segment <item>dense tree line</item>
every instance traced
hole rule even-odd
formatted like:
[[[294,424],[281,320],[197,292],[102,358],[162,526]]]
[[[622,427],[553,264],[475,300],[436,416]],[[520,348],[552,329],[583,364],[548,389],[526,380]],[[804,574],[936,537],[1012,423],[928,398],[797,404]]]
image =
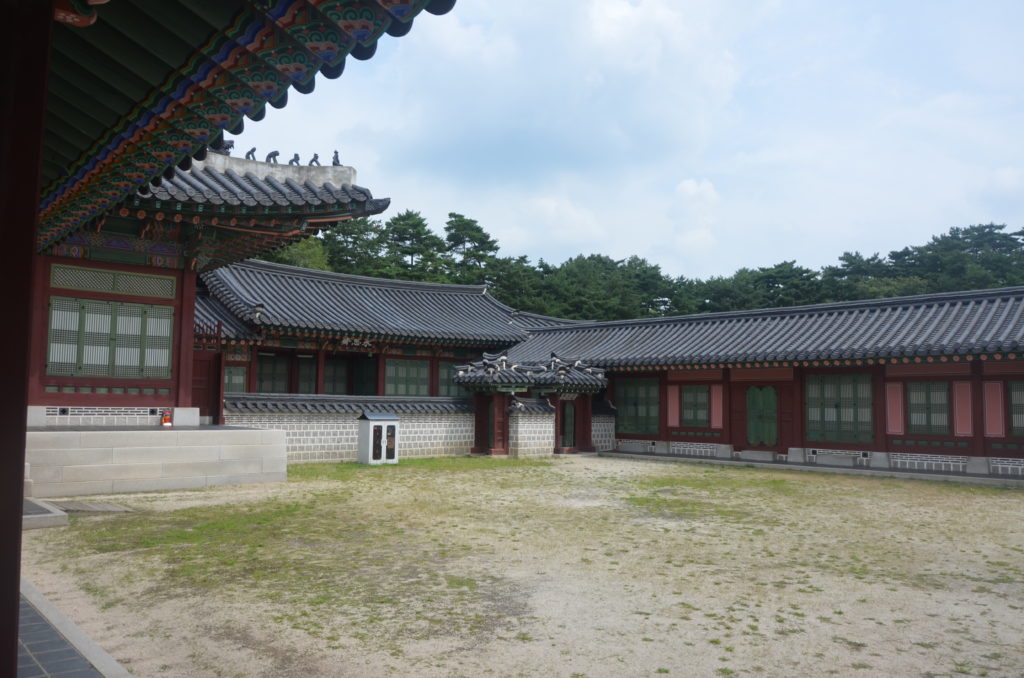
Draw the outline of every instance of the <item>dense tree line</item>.
[[[274,253],[272,261],[351,274],[420,281],[487,285],[494,297],[515,308],[558,317],[605,320],[762,308],[1016,285],[1024,284],[1024,230],[1008,233],[1004,225],[988,224],[954,228],[922,245],[906,247],[883,256],[845,252],[834,265],[815,270],[787,261],[758,269],[742,268],[730,276],[701,279],[668,276],[656,265],[634,255],[621,260],[602,255],[578,255],[555,266],[541,259],[535,265],[525,257],[500,256],[498,243],[474,219],[450,212],[442,237],[431,230],[421,213],[407,210],[384,222],[373,219],[350,219],[317,238],[307,239]]]

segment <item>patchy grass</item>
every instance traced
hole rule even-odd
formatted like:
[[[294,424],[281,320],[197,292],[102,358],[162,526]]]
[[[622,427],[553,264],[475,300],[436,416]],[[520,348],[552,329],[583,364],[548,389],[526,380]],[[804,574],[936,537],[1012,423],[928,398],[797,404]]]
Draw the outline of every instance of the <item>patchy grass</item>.
[[[85,595],[97,612],[97,630],[122,628],[139,655],[127,659],[139,675],[414,675],[421,676],[674,675],[1024,675],[1024,652],[1017,641],[1024,631],[1024,492],[965,485],[592,458],[525,461],[467,457],[402,461],[399,465],[313,464],[291,466],[288,483],[261,489],[230,488],[118,498],[137,512],[77,518],[66,528],[26,533],[26,572]]]
[[[288,468],[288,477],[290,481],[328,480],[345,481],[355,477],[370,474],[385,476],[389,474],[406,474],[419,471],[448,472],[487,471],[491,472],[526,467],[539,467],[550,466],[552,462],[541,459],[507,459],[479,456],[463,456],[414,459],[402,459],[399,464],[365,465],[353,462],[292,464]]]

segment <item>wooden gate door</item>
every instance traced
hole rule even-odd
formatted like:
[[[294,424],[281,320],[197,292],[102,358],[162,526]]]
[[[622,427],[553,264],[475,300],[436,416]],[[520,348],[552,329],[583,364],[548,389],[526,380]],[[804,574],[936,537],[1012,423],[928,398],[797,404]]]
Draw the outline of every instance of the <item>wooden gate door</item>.
[[[563,450],[576,447],[576,428],[575,401],[561,401],[562,410],[560,440],[560,446]]]
[[[775,386],[749,386],[746,391],[746,444],[751,447],[776,449],[779,444],[778,406],[778,394]]]
[[[220,412],[219,401],[221,394],[219,352],[214,351],[197,350],[193,354],[192,405],[200,408],[200,417],[218,417]]]

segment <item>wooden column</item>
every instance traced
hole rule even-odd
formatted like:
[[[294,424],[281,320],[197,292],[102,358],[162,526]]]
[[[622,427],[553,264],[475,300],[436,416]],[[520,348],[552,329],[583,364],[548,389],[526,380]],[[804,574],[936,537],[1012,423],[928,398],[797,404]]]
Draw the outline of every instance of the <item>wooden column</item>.
[[[4,402],[0,410],[0,442],[0,541],[4,546],[0,554],[0,675],[17,676],[17,642],[19,606],[22,506],[25,454],[32,268],[40,190],[41,152],[44,127],[53,7],[50,1],[3,0],[0,10],[9,29],[0,49],[0,120],[0,212],[4,219],[4,309],[5,331],[0,334],[0,350],[7,359],[0,362],[0,380],[4,385]],[[45,336],[34,337],[35,341],[47,341]]]
[[[218,344],[218,348],[216,360],[217,367],[216,372],[218,381],[216,387],[216,410],[212,415],[211,422],[216,425],[225,425],[224,407],[226,359],[223,344]],[[220,324],[218,321],[218,338],[220,335],[219,328]]]
[[[197,274],[192,271],[186,270],[182,273],[180,289],[180,315],[179,326],[177,334],[178,338],[177,355],[173,357],[177,362],[177,367],[175,371],[177,378],[175,403],[177,407],[192,407],[192,390],[194,350],[195,295]]]
[[[38,339],[30,342],[28,365],[28,405],[41,404],[45,399],[43,381],[45,375],[48,356],[47,340],[38,338],[48,337],[49,321],[49,278],[50,264],[47,259],[36,254],[32,259],[32,298],[30,336]]]
[[[249,344],[249,362],[247,372],[247,387],[246,391],[252,393],[258,392],[259,358],[256,344]]]
[[[576,450],[582,452],[589,452],[594,451],[592,439],[592,418],[593,396],[586,393],[582,393],[577,396],[576,403]]]
[[[318,342],[318,346],[316,356],[316,373],[315,394],[324,394],[324,376],[325,352],[322,343]]]
[[[386,395],[386,368],[387,362],[384,353],[379,353],[377,358],[378,362],[377,367],[377,395],[381,396]]]
[[[985,419],[983,374],[984,362],[977,360],[971,364],[971,405],[972,429],[971,456],[986,456],[984,433],[985,429]]]
[[[561,437],[562,427],[562,422],[563,414],[561,404],[561,396],[557,393],[553,393],[548,396],[548,402],[555,409],[554,426],[554,439],[553,452],[557,454],[563,452]]]

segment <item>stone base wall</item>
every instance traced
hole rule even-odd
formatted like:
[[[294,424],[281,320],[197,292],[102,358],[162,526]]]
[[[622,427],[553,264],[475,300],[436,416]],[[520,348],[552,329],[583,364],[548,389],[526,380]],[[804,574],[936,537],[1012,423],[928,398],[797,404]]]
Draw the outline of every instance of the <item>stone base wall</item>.
[[[158,427],[161,423],[161,412],[165,407],[159,406],[103,407],[61,406],[29,406],[27,414],[27,427],[85,426],[109,428],[149,426]],[[198,408],[171,408],[173,424],[181,426],[195,426],[200,424]]]
[[[967,469],[968,457],[964,456],[943,455],[908,453],[889,453],[891,468],[909,470],[965,473]]]
[[[290,413],[238,414],[226,413],[225,420],[228,425],[283,431],[286,436],[288,463],[355,461],[357,457],[358,433],[358,414],[300,414]],[[474,417],[470,414],[405,414],[399,415],[399,431],[398,452],[399,458],[462,455],[471,453],[474,435]]]
[[[617,439],[615,449],[629,452],[653,454],[668,454],[670,450],[668,441],[654,440]]]
[[[990,473],[994,475],[1006,475],[1024,477],[1024,459],[1018,458],[998,458],[994,457],[989,459],[990,469]]]
[[[699,456],[719,458],[731,456],[732,449],[731,446],[714,443],[706,443],[675,441],[670,442],[670,453],[678,455]]]
[[[838,467],[887,469],[891,467],[888,453],[859,450],[840,450],[820,448],[789,448],[788,454],[780,455],[780,461],[815,464],[823,466],[834,466]]]
[[[284,433],[277,431],[209,427],[211,428],[132,430],[40,430],[27,432],[26,455],[33,497],[47,497],[163,490],[192,489],[221,485],[285,481],[287,462]]]
[[[555,414],[542,414],[512,413],[509,420],[509,456],[518,458],[542,456],[549,456],[553,454],[555,443]]]
[[[614,450],[616,446],[615,433],[615,417],[606,415],[594,415],[592,419],[591,427],[592,443],[596,452]]]

